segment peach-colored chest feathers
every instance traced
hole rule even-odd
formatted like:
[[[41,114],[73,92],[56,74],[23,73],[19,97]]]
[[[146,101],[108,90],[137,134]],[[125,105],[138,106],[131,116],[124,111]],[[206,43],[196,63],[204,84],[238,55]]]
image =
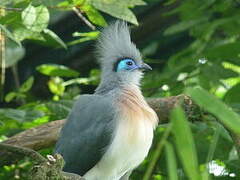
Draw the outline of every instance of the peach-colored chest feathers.
[[[148,123],[152,124],[153,129],[155,128],[158,122],[158,118],[155,112],[147,103],[142,95],[140,90],[138,87],[132,86],[124,89],[123,88],[122,95],[119,99],[119,107],[121,112],[120,113],[125,117],[132,127],[133,128],[137,126],[134,126],[140,122],[138,121],[147,121],[144,123]]]
[[[156,126],[158,122],[158,118],[156,114],[149,106],[144,99],[138,87],[131,87],[123,90],[121,95],[116,103],[118,110],[116,117],[117,123],[117,128],[115,132],[111,143],[107,151],[103,157],[98,164],[93,167],[84,177],[88,180],[118,180],[127,172],[132,170],[138,166],[144,159],[147,155],[152,143],[153,135],[153,131]]]

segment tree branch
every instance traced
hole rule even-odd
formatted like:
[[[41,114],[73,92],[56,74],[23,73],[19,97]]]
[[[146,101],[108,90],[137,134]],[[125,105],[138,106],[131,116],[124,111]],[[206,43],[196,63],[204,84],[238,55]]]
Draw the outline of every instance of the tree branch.
[[[32,128],[17,134],[4,141],[4,143],[10,145],[19,146],[35,150],[35,151],[53,146],[56,142],[59,136],[60,131],[65,122],[64,118],[63,120],[58,120],[50,122],[34,128]],[[167,123],[168,121],[169,114],[172,108],[177,104],[183,103],[183,107],[185,110],[189,119],[194,119],[195,121],[198,113],[199,115],[199,108],[195,105],[194,105],[189,97],[185,95],[178,95],[180,96],[175,96],[164,98],[148,98],[147,101],[151,107],[155,110],[159,118],[160,123]],[[23,158],[17,154],[2,150],[0,152],[0,166],[4,164],[9,164],[15,162],[19,159]]]
[[[79,175],[62,171],[62,169],[64,166],[64,161],[61,155],[59,154],[55,154],[54,156],[48,155],[47,154],[47,158],[43,157],[40,153],[31,149],[18,146],[9,145],[4,143],[0,143],[0,149],[9,152],[20,155],[23,155],[20,157],[26,157],[24,156],[31,158],[34,162],[34,164],[29,174],[30,179],[35,180],[45,180],[51,178],[49,179],[56,180],[56,179],[63,180],[83,180],[83,178]]]
[[[59,136],[60,131],[65,122],[64,118],[63,120],[58,120],[50,122],[34,128],[32,128],[17,134],[4,141],[3,143],[15,146],[19,146],[35,150],[35,151],[53,146],[56,142]],[[202,113],[199,107],[195,104],[192,101],[188,96],[184,95],[178,95],[180,96],[175,96],[164,98],[147,98],[147,101],[151,107],[155,110],[159,118],[161,124],[169,122],[169,115],[171,111],[176,105],[181,104],[185,111],[187,116],[190,121],[200,121]],[[15,162],[18,160],[23,158],[23,156],[19,156],[19,153],[15,153],[12,151],[8,151],[7,149],[3,150],[0,145],[0,166],[6,164],[10,164]],[[240,155],[240,139],[239,135],[232,134],[233,139],[238,152]]]

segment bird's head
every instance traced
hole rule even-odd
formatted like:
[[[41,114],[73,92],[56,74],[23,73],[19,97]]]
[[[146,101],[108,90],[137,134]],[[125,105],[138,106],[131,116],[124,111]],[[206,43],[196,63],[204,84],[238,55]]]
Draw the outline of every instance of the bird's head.
[[[102,70],[102,80],[101,84],[104,84],[106,87],[109,83],[109,86],[115,84],[113,85],[120,84],[122,85],[126,84],[130,84],[139,85],[142,75],[143,70],[151,70],[151,67],[143,62],[141,55],[139,51],[136,47],[134,43],[131,41],[130,34],[128,27],[126,23],[121,21],[117,21],[109,26],[103,30],[97,44],[97,57],[100,62]]]

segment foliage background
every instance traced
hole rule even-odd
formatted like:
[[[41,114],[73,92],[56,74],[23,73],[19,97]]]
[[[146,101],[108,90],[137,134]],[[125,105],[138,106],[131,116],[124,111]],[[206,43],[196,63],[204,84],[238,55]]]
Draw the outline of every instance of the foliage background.
[[[128,0],[67,0],[63,1],[53,0],[1,0],[0,5],[0,21],[1,37],[5,37],[6,47],[1,49],[1,62],[2,66],[1,77],[0,142],[20,131],[51,121],[66,118],[76,97],[85,93],[93,93],[99,81],[99,68],[94,57],[94,41],[99,34],[100,29],[116,18],[120,18],[132,24],[132,38],[142,52],[145,61],[153,67],[153,71],[146,74],[143,80],[142,89],[146,97],[165,97],[186,93],[192,97],[197,104],[211,114],[199,114],[201,121],[188,123],[181,109],[175,109],[171,117],[171,123],[160,125],[156,131],[154,144],[148,157],[136,171],[132,174],[131,179],[220,179],[240,179],[239,159],[230,132],[239,133],[240,91],[240,45],[239,40],[240,18],[240,2],[236,0],[186,0],[182,1],[172,0],[163,1],[159,0]],[[18,163],[0,168],[0,179],[26,179],[32,163],[28,158]],[[52,152],[53,147],[40,152],[45,155]],[[87,25],[79,15],[84,16],[91,25]],[[5,74],[2,68],[7,69]]]

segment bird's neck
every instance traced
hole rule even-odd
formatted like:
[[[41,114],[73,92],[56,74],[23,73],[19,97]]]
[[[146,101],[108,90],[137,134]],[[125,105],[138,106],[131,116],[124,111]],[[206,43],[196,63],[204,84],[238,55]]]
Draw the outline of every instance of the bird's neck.
[[[102,95],[110,93],[108,92],[120,91],[129,87],[133,87],[139,89],[140,89],[137,85],[133,84],[125,83],[122,82],[117,80],[109,81],[104,81],[103,79],[95,91],[95,94],[100,94]]]

